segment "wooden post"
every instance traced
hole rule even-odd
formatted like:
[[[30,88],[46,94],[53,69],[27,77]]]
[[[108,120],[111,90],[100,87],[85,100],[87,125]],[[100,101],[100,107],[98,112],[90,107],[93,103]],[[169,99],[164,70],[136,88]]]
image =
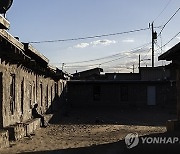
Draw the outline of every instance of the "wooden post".
[[[180,65],[177,69],[176,73],[177,72],[176,87],[177,85],[177,119],[180,120]]]
[[[152,30],[152,67],[154,67],[154,38],[155,40],[154,35],[154,27],[152,22],[151,26]]]
[[[141,63],[140,65],[141,62],[141,56],[139,54],[139,74],[140,72]]]

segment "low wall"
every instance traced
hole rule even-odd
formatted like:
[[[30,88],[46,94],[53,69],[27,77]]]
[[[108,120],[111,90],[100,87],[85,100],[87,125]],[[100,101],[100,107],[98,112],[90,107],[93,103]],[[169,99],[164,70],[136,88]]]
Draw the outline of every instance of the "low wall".
[[[37,119],[30,119],[32,120],[25,122],[27,123],[18,123],[5,128],[6,129],[8,130],[9,134],[9,139],[10,141],[14,140],[15,141],[20,139],[31,134],[33,132],[40,127],[40,118],[35,118]]]
[[[36,129],[40,128],[40,122],[41,124],[40,118],[35,118],[30,120],[25,123],[17,123],[17,124],[6,127],[4,129],[0,130],[0,148],[10,147],[9,146],[9,141],[16,141],[32,134]],[[48,121],[52,118],[53,114],[47,114],[49,115],[44,115],[45,121],[46,122],[50,122]]]
[[[9,135],[8,130],[0,130],[0,148],[10,147],[9,146]]]

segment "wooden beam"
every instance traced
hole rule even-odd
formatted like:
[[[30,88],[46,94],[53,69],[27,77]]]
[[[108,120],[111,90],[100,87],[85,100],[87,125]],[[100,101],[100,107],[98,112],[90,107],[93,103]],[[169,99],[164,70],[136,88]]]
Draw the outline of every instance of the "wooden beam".
[[[179,68],[176,69],[177,75],[176,83],[177,89],[177,117],[179,121],[180,119],[180,65]]]

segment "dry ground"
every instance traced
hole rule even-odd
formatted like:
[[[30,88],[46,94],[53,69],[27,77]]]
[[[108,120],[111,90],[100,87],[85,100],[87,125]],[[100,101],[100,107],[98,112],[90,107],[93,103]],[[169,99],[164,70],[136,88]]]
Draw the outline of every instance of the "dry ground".
[[[153,108],[125,110],[115,109],[97,109],[89,108],[87,109],[75,109],[71,110],[68,114],[56,113],[50,122],[47,128],[42,128],[34,132],[30,137],[26,137],[19,141],[11,142],[11,147],[0,150],[0,153],[43,153],[58,153],[65,154],[84,153],[82,154],[90,153],[99,154],[103,153],[109,154],[139,152],[137,153],[145,152],[149,152],[158,153],[159,150],[164,150],[169,153],[168,150],[173,151],[171,150],[178,151],[180,146],[162,145],[158,146],[154,145],[139,145],[131,150],[128,150],[124,142],[124,139],[127,134],[131,132],[136,132],[140,135],[153,136],[151,135],[162,136],[176,136],[179,134],[170,134],[166,133],[165,122],[166,124],[167,119],[171,119],[175,118],[175,113],[173,110],[161,109],[157,109]]]

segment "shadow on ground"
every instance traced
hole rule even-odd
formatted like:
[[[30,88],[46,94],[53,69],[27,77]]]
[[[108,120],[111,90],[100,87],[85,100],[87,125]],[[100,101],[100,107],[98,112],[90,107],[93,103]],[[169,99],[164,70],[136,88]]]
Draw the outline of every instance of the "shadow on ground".
[[[92,108],[88,107],[90,108],[78,108],[68,109],[68,112],[62,112],[62,114],[56,113],[54,115],[50,121],[51,124],[91,124],[89,125],[99,124],[128,125],[150,126],[165,126],[167,121],[167,120],[176,118],[176,113],[174,109],[166,109],[154,107],[138,108],[131,108],[127,109],[117,108]]]
[[[180,152],[180,144],[178,143],[170,144],[172,143],[164,144],[166,143],[156,144],[143,144],[141,139],[140,137],[139,143],[136,147],[129,149],[127,148],[125,143],[124,140],[118,141],[118,142],[100,145],[94,145],[89,147],[85,147],[68,149],[61,149],[49,151],[45,151],[31,152],[28,153],[40,154],[38,153],[53,154],[59,153],[62,154],[104,154],[157,154],[155,153],[160,154],[160,153],[167,154],[173,153],[174,154],[179,154]],[[180,132],[170,133],[165,132],[167,133],[148,135],[143,137],[159,137],[164,138],[164,137],[168,138],[179,137],[180,140]]]

